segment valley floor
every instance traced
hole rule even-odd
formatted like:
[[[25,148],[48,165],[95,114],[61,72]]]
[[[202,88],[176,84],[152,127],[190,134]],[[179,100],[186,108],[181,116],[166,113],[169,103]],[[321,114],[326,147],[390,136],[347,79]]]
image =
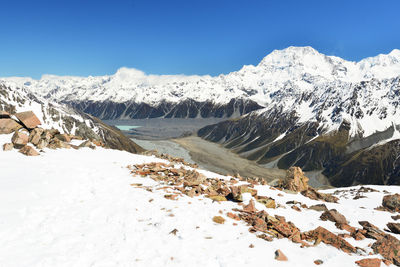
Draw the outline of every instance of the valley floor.
[[[322,260],[325,266],[355,266],[354,261],[368,257],[381,257],[377,255],[368,256],[370,239],[359,241],[348,239],[349,243],[367,250],[363,255],[349,254],[322,243],[315,247],[303,248],[287,239],[278,239],[268,242],[249,232],[248,227],[243,221],[237,222],[225,216],[233,208],[240,208],[237,203],[227,201],[218,203],[203,197],[180,196],[176,201],[164,198],[165,192],[159,183],[149,178],[132,175],[126,165],[150,162],[167,162],[154,157],[142,156],[114,150],[84,148],[80,150],[46,150],[38,157],[27,157],[15,151],[0,151],[0,266],[146,266],[313,266],[316,259]],[[357,226],[359,220],[367,220],[382,229],[390,219],[391,213],[373,210],[382,202],[383,191],[400,192],[400,187],[373,186],[380,192],[365,193],[366,198],[353,200],[347,189],[341,194],[339,204],[325,203],[329,209],[335,208],[346,216],[352,226]],[[292,199],[308,205],[322,203],[297,194],[289,194],[260,185],[257,192],[274,198],[281,207],[269,210],[257,202],[257,209],[266,209],[270,215],[278,214],[293,222],[303,231],[311,230],[320,225],[335,233],[346,232],[337,229],[332,222],[319,220],[320,212],[305,209],[300,212],[293,210],[285,203]],[[274,254],[275,249],[281,249],[288,258],[287,262],[275,261]],[[217,215],[223,216],[226,220],[225,224],[213,223],[212,218]],[[211,172],[199,170],[208,177],[230,179]],[[152,192],[132,186],[136,182],[152,188]],[[0,135],[0,145],[9,140],[10,135]],[[223,162],[230,158],[221,158]],[[248,197],[244,202],[250,202]]]

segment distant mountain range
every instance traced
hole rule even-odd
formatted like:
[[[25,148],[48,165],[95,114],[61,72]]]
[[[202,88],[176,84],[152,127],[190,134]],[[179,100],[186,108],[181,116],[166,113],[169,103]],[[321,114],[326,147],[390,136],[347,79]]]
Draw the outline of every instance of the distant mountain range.
[[[202,117],[215,117],[231,119],[202,129],[197,133],[205,139],[220,143],[245,157],[266,165],[284,168],[295,165],[308,170],[319,170],[327,176],[333,185],[350,185],[359,183],[400,184],[400,50],[394,50],[388,54],[364,59],[358,62],[350,62],[334,56],[326,56],[310,47],[290,47],[283,50],[276,50],[267,56],[256,66],[245,66],[239,71],[215,77],[207,76],[147,75],[137,70],[122,68],[115,75],[96,77],[70,77],[44,76],[39,81],[28,78],[0,78],[2,82],[13,88],[23,88],[50,100],[69,104],[78,109],[104,119],[170,117],[189,118]]]

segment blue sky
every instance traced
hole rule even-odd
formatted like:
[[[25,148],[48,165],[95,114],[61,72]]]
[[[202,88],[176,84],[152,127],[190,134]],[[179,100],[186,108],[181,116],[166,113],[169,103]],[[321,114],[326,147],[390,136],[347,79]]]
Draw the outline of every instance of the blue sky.
[[[395,48],[400,48],[400,0],[373,1],[367,0],[360,1],[290,0],[262,1],[255,0],[239,1],[224,1],[214,0],[190,1],[170,0],[166,1],[136,0],[95,1],[87,0],[53,0],[49,1],[37,0],[1,1],[0,30],[0,77],[9,76],[30,76],[38,79],[43,74],[72,75],[82,76],[112,74],[121,66],[137,68],[151,74],[207,74],[216,75],[237,70],[244,64],[257,64],[262,58],[275,49],[280,49],[290,46],[311,46],[323,53],[342,57],[349,60],[359,60],[366,57],[389,52]]]

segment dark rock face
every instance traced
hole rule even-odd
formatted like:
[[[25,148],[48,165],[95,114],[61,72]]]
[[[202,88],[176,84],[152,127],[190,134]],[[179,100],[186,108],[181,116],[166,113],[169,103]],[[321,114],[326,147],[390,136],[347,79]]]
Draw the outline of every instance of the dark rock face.
[[[237,117],[255,110],[264,108],[253,101],[241,99],[232,99],[228,104],[217,104],[210,101],[204,102],[200,102],[188,99],[178,103],[161,102],[155,107],[145,103],[139,103],[130,102],[118,103],[107,101],[102,102],[84,101],[80,102],[76,101],[65,103],[81,111],[92,115],[98,118],[106,120],[119,119],[134,119],[157,118],[163,117],[166,118],[195,118],[200,117],[205,118],[214,117],[219,118],[228,117]]]
[[[388,142],[378,146],[370,146],[387,138],[387,132],[392,132],[389,130],[367,138],[357,137],[350,138],[349,132],[350,128],[347,122],[343,121],[338,130],[327,133],[322,123],[317,121],[297,123],[298,117],[293,113],[280,113],[279,109],[271,108],[271,112],[262,114],[252,113],[236,119],[227,120],[213,125],[206,126],[198,131],[198,135],[207,140],[219,143],[248,159],[256,161],[260,164],[266,164],[270,167],[277,167],[285,170],[293,166],[300,166],[304,171],[321,170],[333,186],[348,186],[360,184],[378,184],[383,185],[388,184],[400,184],[400,141],[396,140]]]

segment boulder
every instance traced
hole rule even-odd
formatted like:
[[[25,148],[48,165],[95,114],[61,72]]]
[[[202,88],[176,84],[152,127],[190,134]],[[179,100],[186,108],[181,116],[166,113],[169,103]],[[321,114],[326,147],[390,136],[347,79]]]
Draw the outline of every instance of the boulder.
[[[388,223],[387,226],[390,230],[392,232],[396,234],[400,234],[400,223]]]
[[[255,209],[255,204],[253,200],[254,199],[251,199],[248,205],[244,206],[243,210],[247,212],[257,212],[256,207]]]
[[[380,239],[385,236],[385,233],[377,227],[367,221],[359,221],[358,223],[362,226],[365,231],[365,237],[375,239]]]
[[[326,221],[328,220],[339,224],[347,224],[347,219],[335,209],[330,209],[332,210],[325,211],[320,217],[321,220]]]
[[[308,232],[304,234],[308,240],[314,240],[317,242],[321,241],[326,244],[333,246],[347,253],[356,253],[357,251],[355,247],[354,247],[349,243],[347,241],[324,228],[320,226],[314,230]]]
[[[28,135],[22,132],[15,132],[13,135],[11,140],[15,147],[21,147],[27,144],[29,139]]]
[[[21,153],[27,156],[38,156],[39,154],[34,148],[28,145],[26,145],[22,147],[19,151]]]
[[[13,148],[14,147],[12,143],[6,143],[4,144],[3,145],[3,151],[11,151]]]
[[[400,241],[391,235],[387,234],[385,234],[383,238],[378,239],[371,247],[375,253],[377,253],[384,257],[386,259],[392,261],[395,265],[400,266],[400,253],[398,253],[400,250]]]
[[[9,118],[0,118],[0,134],[9,134],[18,130],[22,128],[23,126],[14,120]]]
[[[29,142],[36,146],[37,146],[40,141],[42,137],[43,132],[44,134],[44,129],[40,128],[36,128],[32,130],[29,135]]]
[[[290,167],[286,174],[286,178],[282,181],[282,187],[285,189],[290,190],[295,192],[299,192],[306,191],[308,188],[308,180],[309,180],[304,174],[300,167]]]
[[[364,259],[354,262],[358,265],[362,267],[380,267],[381,265],[381,259],[375,258],[366,258],[368,259]]]
[[[393,194],[395,195],[390,195],[384,196],[382,202],[382,206],[386,208],[391,211],[396,212],[400,212],[400,194]]]
[[[28,111],[24,112],[16,113],[15,115],[17,118],[26,128],[31,129],[35,128],[36,127],[41,124],[40,120],[37,117],[32,111]]]

